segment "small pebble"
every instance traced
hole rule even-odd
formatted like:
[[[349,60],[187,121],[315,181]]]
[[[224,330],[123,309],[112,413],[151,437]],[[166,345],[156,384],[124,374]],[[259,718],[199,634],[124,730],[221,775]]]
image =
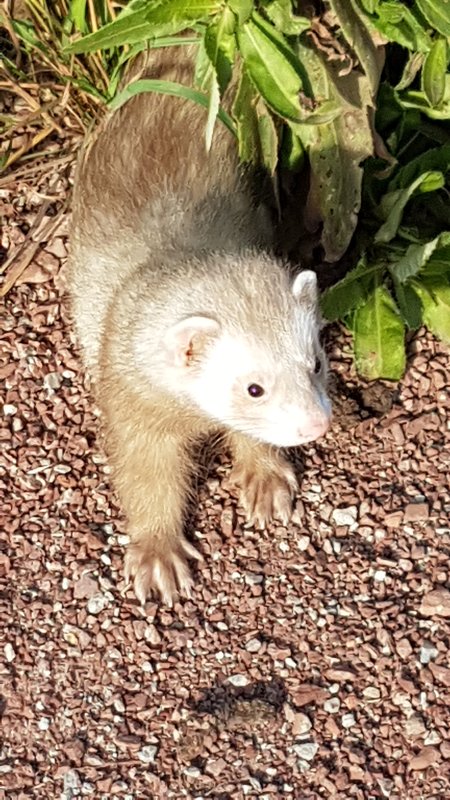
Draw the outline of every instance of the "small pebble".
[[[352,713],[348,713],[343,715],[341,721],[344,728],[348,729],[355,725],[356,721],[355,717]]]
[[[293,748],[294,751],[298,757],[308,762],[313,760],[320,746],[315,742],[305,742],[303,743],[294,745]]]
[[[9,663],[13,662],[16,656],[16,654],[11,644],[7,643],[4,647],[4,653],[6,661]]]
[[[90,614],[95,615],[99,614],[106,608],[108,604],[108,600],[103,593],[98,593],[89,599],[87,605],[87,609]]]
[[[420,649],[419,659],[421,664],[426,665],[428,664],[437,657],[438,651],[431,642],[424,641]]]
[[[242,674],[236,674],[229,677],[227,681],[236,687],[244,687],[248,685],[249,681],[248,677]]]
[[[261,646],[261,642],[258,638],[254,638],[252,639],[251,639],[246,643],[245,648],[248,652],[253,653],[257,652],[260,650]]]
[[[337,527],[349,527],[353,529],[357,527],[357,516],[358,514],[356,506],[350,506],[350,507],[334,509],[330,517]]]
[[[158,748],[156,745],[148,745],[143,747],[139,750],[137,754],[140,761],[147,764],[154,763],[157,754]]]
[[[324,703],[324,709],[327,713],[331,713],[333,714],[338,712],[340,708],[340,701],[338,697],[334,697],[327,699]]]

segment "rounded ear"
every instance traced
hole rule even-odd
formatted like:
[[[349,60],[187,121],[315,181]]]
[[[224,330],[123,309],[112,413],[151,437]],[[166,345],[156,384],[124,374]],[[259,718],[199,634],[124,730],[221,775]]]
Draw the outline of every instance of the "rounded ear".
[[[311,270],[302,270],[296,277],[292,285],[292,292],[295,298],[301,303],[309,307],[316,307],[318,300],[318,296],[317,275]]]
[[[170,328],[165,335],[164,342],[170,357],[173,366],[184,367],[189,367],[194,363],[200,361],[208,341],[218,336],[220,330],[220,326],[218,322],[212,318],[201,316],[191,316],[180,321]]]

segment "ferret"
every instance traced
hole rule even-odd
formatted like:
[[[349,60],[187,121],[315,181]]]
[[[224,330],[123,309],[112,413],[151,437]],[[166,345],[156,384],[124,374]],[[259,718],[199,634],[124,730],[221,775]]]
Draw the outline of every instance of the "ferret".
[[[262,529],[272,518],[288,523],[298,481],[281,448],[302,445],[326,433],[331,411],[326,389],[327,364],[319,338],[318,290],[315,273],[305,269],[292,280],[285,264],[273,255],[275,233],[271,218],[247,173],[239,167],[236,139],[218,119],[209,153],[205,146],[206,110],[190,100],[144,92],[110,114],[82,151],[75,180],[69,282],[75,330],[86,367],[92,379],[105,430],[106,445],[118,494],[128,520],[129,545],[125,554],[125,575],[142,605],[154,593],[170,606],[177,596],[189,596],[193,584],[188,561],[203,558],[183,532],[193,470],[195,445],[207,435],[220,435],[234,460],[233,482],[240,488],[240,501],[249,522]],[[160,48],[141,57],[132,77],[152,77],[193,85],[195,47]]]

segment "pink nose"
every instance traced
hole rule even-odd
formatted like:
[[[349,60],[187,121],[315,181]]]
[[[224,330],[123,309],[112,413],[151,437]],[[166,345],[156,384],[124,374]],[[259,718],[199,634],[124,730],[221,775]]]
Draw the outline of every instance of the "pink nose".
[[[306,441],[313,441],[324,435],[328,430],[330,423],[330,417],[324,415],[319,417],[315,417],[311,419],[301,432]]]

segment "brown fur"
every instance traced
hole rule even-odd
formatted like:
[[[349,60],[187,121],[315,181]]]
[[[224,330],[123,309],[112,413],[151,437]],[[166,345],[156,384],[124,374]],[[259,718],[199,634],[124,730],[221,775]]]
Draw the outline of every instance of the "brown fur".
[[[292,337],[285,320],[296,310],[287,275],[261,248],[270,245],[272,232],[266,211],[256,204],[238,169],[235,140],[226,128],[217,121],[211,151],[206,157],[204,140],[205,110],[186,100],[148,93],[134,98],[106,120],[81,156],[75,190],[70,281],[75,325],[84,353],[84,360],[93,377],[102,414],[116,487],[127,515],[131,542],[126,555],[125,569],[142,603],[153,589],[169,604],[177,593],[189,594],[192,583],[186,559],[201,557],[184,536],[183,529],[192,476],[194,444],[205,435],[216,433],[226,436],[236,463],[235,477],[248,518],[263,527],[272,516],[288,521],[293,494],[297,485],[292,468],[277,449],[233,429],[233,425],[202,410],[176,385],[168,390],[166,333],[173,324],[201,313],[207,324],[192,333],[176,330],[174,352],[188,383],[196,380],[215,337],[214,324],[236,330],[250,326],[242,336],[253,335],[251,318],[258,332],[264,329],[268,354],[290,353]],[[190,47],[168,48],[140,58],[134,72],[190,84],[193,76],[193,53]],[[305,352],[318,347],[313,302],[306,298],[304,345],[292,355],[294,370]],[[305,388],[304,405],[314,407],[311,390]],[[291,368],[286,361],[286,376]]]

